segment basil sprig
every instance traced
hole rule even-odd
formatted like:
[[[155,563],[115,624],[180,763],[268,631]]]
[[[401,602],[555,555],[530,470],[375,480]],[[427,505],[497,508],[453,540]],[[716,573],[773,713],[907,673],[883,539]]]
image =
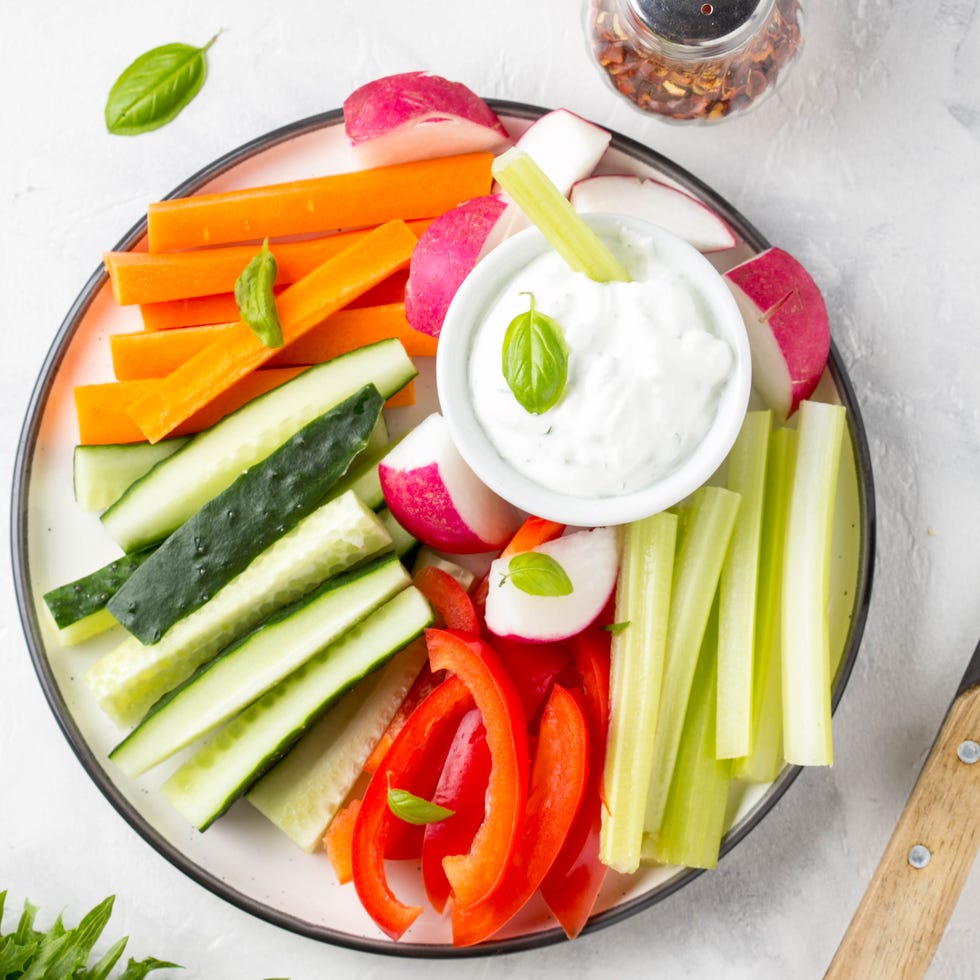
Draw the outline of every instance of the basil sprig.
[[[567,573],[558,561],[549,555],[539,552],[530,551],[514,555],[509,561],[507,574],[503,577],[500,584],[509,579],[514,586],[527,594],[546,597],[557,597],[569,595],[573,592],[573,585]]]
[[[388,807],[395,816],[408,823],[415,825],[423,825],[440,821],[454,815],[454,811],[419,797],[406,790],[390,787],[390,774],[387,795]]]
[[[118,135],[134,135],[159,128],[174,119],[198,93],[204,83],[207,73],[206,53],[217,38],[217,34],[202,47],[176,43],[156,47],[142,54],[123,71],[111,88],[105,108],[105,122],[109,132]]]
[[[502,370],[507,383],[518,402],[528,413],[541,414],[554,406],[562,396],[567,381],[568,361],[568,349],[562,329],[554,319],[536,310],[533,293],[520,293],[530,297],[530,307],[528,312],[520,314],[511,321],[505,334],[502,352]]]
[[[240,316],[266,347],[273,348],[283,347],[283,336],[273,290],[278,270],[276,259],[270,250],[266,238],[260,250],[247,265],[237,279],[234,292]]]

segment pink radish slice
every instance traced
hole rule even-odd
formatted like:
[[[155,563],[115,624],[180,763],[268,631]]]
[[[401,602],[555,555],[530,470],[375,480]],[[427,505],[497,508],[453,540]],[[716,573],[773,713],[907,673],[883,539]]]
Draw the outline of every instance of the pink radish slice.
[[[788,417],[816,388],[825,369],[830,347],[830,323],[825,303],[819,288],[806,270],[793,256],[779,248],[771,248],[724,273],[725,278],[737,302],[746,324],[752,357],[753,385],[780,421]]]
[[[486,251],[487,241],[508,206],[500,195],[489,195],[472,199],[436,218],[422,235],[413,253],[405,294],[406,317],[415,330],[438,337],[447,310],[460,284]]]
[[[510,137],[497,115],[484,101],[464,85],[427,72],[410,72],[379,78],[360,87],[349,95],[343,105],[345,130],[359,160],[366,166],[380,166],[400,162],[479,151],[498,152],[510,144]]]
[[[422,543],[450,554],[478,553],[498,549],[508,541],[521,522],[521,515],[514,507],[487,488],[473,473],[455,448],[444,418],[438,413],[433,413],[407,434],[379,463],[379,477],[387,505],[398,522]]]
[[[616,528],[603,527],[572,532],[539,546],[534,551],[548,555],[560,564],[572,582],[573,592],[564,596],[545,596],[531,595],[515,586],[509,574],[509,558],[498,558],[491,563],[485,613],[487,628],[496,635],[533,642],[560,640],[579,633],[593,622],[606,606],[615,586],[619,562],[619,544]]]
[[[540,117],[518,138],[515,145],[528,154],[547,175],[563,195],[567,196],[573,185],[592,173],[611,142],[611,133],[565,109],[556,109]]]
[[[605,212],[631,215],[658,225],[687,241],[701,252],[712,252],[732,248],[735,244],[735,236],[725,221],[712,210],[692,196],[678,189],[650,178],[644,179],[629,175],[602,175],[587,178],[576,183],[571,190],[570,201],[580,213]]]

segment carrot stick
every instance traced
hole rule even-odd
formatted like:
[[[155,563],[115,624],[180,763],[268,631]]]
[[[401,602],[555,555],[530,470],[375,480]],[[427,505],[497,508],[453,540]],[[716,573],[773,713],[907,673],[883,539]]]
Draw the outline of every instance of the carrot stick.
[[[487,194],[491,188],[491,153],[475,153],[402,164],[248,189],[169,200],[151,204],[148,210],[148,236],[150,253],[304,234],[320,234],[339,229],[350,229],[380,224],[398,218],[402,220],[432,218],[470,198]]]
[[[233,292],[204,296],[142,304],[140,310],[145,330],[152,331],[203,325],[220,324],[236,320],[239,314]],[[407,270],[400,270],[384,280],[353,301],[348,307],[373,306],[404,301]],[[282,291],[280,287],[276,287],[277,294]]]
[[[121,305],[146,304],[233,292],[238,277],[255,254],[256,246],[249,244],[175,253],[111,252],[104,253],[104,262],[115,299]],[[328,258],[338,253],[365,235],[367,230],[356,230],[308,240],[274,243],[270,246],[278,266],[276,285],[284,286],[301,279]],[[431,221],[422,220],[407,222],[414,233],[419,237]]]
[[[156,390],[164,379],[153,378],[76,386],[74,393],[81,445],[96,445],[141,442],[146,440],[144,434],[128,415],[127,410],[134,400]],[[302,367],[260,370],[247,375],[174,430],[174,435],[185,435],[202,431],[254,398],[294,377],[303,371]]]
[[[145,436],[126,411],[135,399],[157,389],[163,378],[150,378],[76,386],[74,393],[81,445],[94,445],[145,442]],[[173,435],[190,435],[204,430],[258,396],[286,382],[306,370],[307,366],[264,368],[245,376],[177,427]],[[416,396],[414,381],[410,382],[384,402],[386,409],[414,405]]]
[[[392,221],[375,229],[280,294],[277,303],[284,343],[291,343],[372,286],[408,262],[417,239],[403,221]],[[224,334],[164,378],[156,389],[139,398],[130,406],[129,414],[151,442],[156,442],[242,377],[262,366],[276,354],[275,349],[267,347],[242,321],[234,329]]]
[[[359,347],[393,336],[401,340],[409,356],[435,356],[438,339],[410,328],[405,316],[403,303],[380,306],[340,310],[312,329],[300,339],[279,351],[269,360],[269,366],[289,366],[317,364]],[[117,379],[124,380],[163,376],[171,372],[219,337],[233,330],[234,323],[153,332],[116,333],[109,337],[114,372]]]

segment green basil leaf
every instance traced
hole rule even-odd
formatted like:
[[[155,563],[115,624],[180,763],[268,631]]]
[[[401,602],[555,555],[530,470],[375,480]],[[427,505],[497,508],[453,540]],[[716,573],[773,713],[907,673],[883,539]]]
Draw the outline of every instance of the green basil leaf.
[[[278,270],[276,259],[270,250],[266,239],[257,255],[253,257],[236,281],[234,293],[241,318],[267,347],[278,348],[283,346],[283,336],[276,306],[273,288]]]
[[[528,594],[547,597],[557,597],[569,595],[573,592],[573,585],[563,567],[551,556],[543,553],[531,551],[518,554],[510,559],[507,576],[515,587]]]
[[[203,48],[177,43],[156,47],[141,55],[123,71],[111,88],[105,108],[105,122],[109,132],[118,135],[134,135],[159,128],[174,119],[198,93],[204,83],[207,73],[206,53],[217,38],[216,34]]]
[[[394,815],[405,822],[416,825],[421,825],[438,822],[454,815],[454,811],[419,797],[406,790],[391,788],[389,779],[389,786],[387,794],[387,801],[389,808]]]
[[[568,361],[568,349],[562,329],[554,319],[536,310],[534,296],[530,293],[521,293],[530,297],[529,312],[520,314],[511,321],[505,334],[502,352],[502,370],[507,383],[518,402],[529,413],[540,414],[554,406],[562,396],[567,381]]]
[[[626,630],[632,624],[629,620],[608,624],[602,627],[602,629],[614,635],[618,634]]]

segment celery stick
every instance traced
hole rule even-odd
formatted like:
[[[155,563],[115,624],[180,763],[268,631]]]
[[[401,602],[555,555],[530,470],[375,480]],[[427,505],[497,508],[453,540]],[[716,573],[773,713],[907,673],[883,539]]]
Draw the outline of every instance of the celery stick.
[[[717,616],[712,615],[698,658],[672,781],[661,827],[657,833],[644,839],[643,861],[710,869],[717,865],[724,829],[730,779],[731,760],[715,758],[717,709],[716,704],[719,681],[717,673]]]
[[[797,433],[795,429],[781,428],[772,433],[767,465],[765,499],[762,526],[753,684],[753,748],[752,753],[733,762],[732,778],[762,783],[774,780],[783,766],[781,673],[780,662],[780,609],[786,520]]]
[[[574,271],[582,272],[597,282],[630,281],[629,273],[610,252],[595,233],[554,185],[530,156],[515,147],[497,157],[492,166],[493,175],[503,188]]]
[[[654,759],[648,794],[644,828],[646,833],[655,832],[661,825],[675,763],[697,658],[708,618],[717,590],[719,578],[740,503],[740,496],[724,488],[705,485],[691,496],[687,513],[682,515],[682,534],[675,565],[661,699],[654,745]]]
[[[741,494],[742,500],[719,585],[718,705],[716,754],[718,758],[735,758],[747,755],[751,750],[754,642],[762,517],[765,487],[766,462],[772,419],[771,411],[753,411],[746,414],[741,430],[728,457],[728,489]]]
[[[833,760],[831,724],[831,688],[828,616],[829,576],[834,507],[845,418],[844,407],[806,401],[799,408],[797,457],[789,505],[783,575],[781,616],[784,749],[786,761],[799,765],[831,765]]]
[[[662,512],[626,526],[615,608],[616,621],[627,625],[611,638],[610,719],[604,775],[604,801],[600,841],[600,861],[618,871],[631,874],[639,865],[647,791],[653,763],[653,739],[657,723],[669,611],[678,519],[673,513]]]

